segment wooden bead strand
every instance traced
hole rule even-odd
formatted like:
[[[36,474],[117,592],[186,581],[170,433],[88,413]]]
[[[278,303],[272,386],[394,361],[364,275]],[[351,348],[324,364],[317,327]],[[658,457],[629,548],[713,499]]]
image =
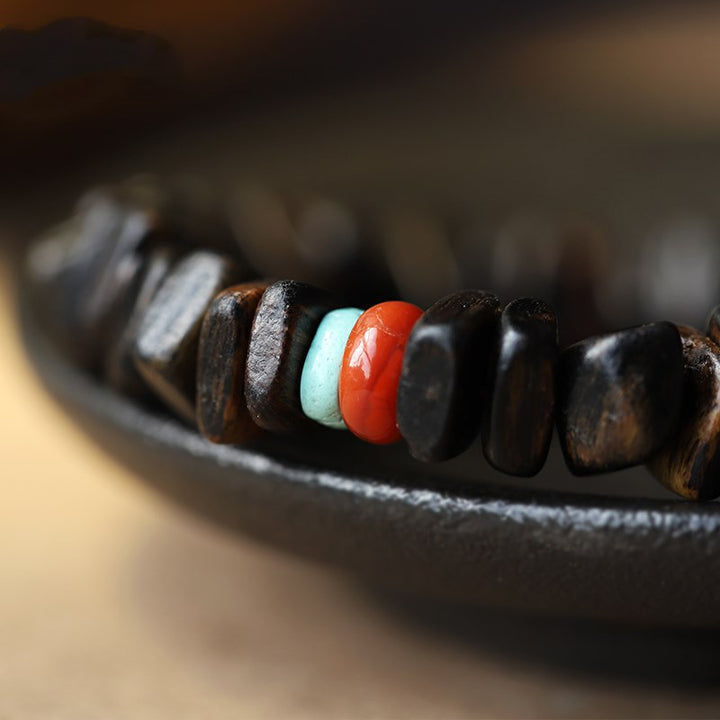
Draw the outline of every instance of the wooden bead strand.
[[[534,476],[545,464],[554,423],[568,468],[576,475],[608,472],[645,463],[662,484],[685,499],[706,500],[720,496],[720,305],[711,312],[706,333],[667,322],[655,322],[581,340],[559,353],[557,316],[546,302],[526,297],[512,301],[502,310],[497,296],[477,289],[451,293],[424,310],[407,302],[390,300],[363,310],[344,306],[324,290],[293,280],[243,282],[249,274],[247,266],[216,250],[196,249],[195,235],[206,225],[216,227],[209,242],[238,254],[224,223],[210,223],[211,207],[196,193],[164,193],[143,184],[88,193],[74,219],[43,240],[30,254],[29,273],[49,333],[68,355],[121,393],[145,399],[153,395],[212,442],[244,444],[260,430],[290,434],[325,427],[347,430],[371,444],[390,444],[404,438],[413,457],[424,462],[446,461],[467,449],[480,432],[484,456],[498,471],[517,476]],[[301,232],[302,247],[320,254],[342,234],[351,249],[341,277],[346,279],[363,255],[357,228],[336,205],[313,202],[293,232]],[[364,291],[373,289],[360,272],[353,282]],[[197,197],[185,213],[179,197]]]

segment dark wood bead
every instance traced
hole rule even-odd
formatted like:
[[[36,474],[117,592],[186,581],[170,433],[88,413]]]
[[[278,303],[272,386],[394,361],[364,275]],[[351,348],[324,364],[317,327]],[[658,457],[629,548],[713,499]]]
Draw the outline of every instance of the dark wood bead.
[[[141,183],[130,182],[113,188],[102,188],[90,192],[80,202],[80,212],[83,217],[83,232],[88,243],[101,246],[97,262],[84,288],[84,297],[78,305],[78,318],[83,333],[91,338],[103,352],[111,333],[116,329],[112,322],[114,314],[121,307],[119,322],[123,322],[132,306],[127,299],[140,284],[144,266],[144,252],[150,243],[167,237],[166,223],[156,206],[157,198],[153,190]]]
[[[649,465],[651,472],[669,489],[686,498],[696,500],[709,500],[720,496],[720,347],[712,340],[693,328],[680,327],[684,357],[684,390],[678,430]]]
[[[145,257],[155,246],[168,245],[188,249],[198,245],[231,248],[236,250],[228,222],[212,207],[211,194],[197,182],[161,183],[151,177],[138,177],[120,184],[92,189],[80,199],[75,216],[41,241],[30,256],[31,278],[37,286],[36,296],[49,329],[58,342],[74,360],[93,370],[101,369],[108,345],[114,341],[133,308],[133,299],[145,277]]]
[[[716,345],[720,346],[720,305],[717,305],[710,313],[707,322],[707,335]]]
[[[90,367],[93,354],[97,354],[97,343],[89,344],[79,331],[78,311],[99,257],[104,249],[102,243],[84,243],[82,222],[80,216],[74,216],[36,239],[28,255],[26,267],[26,273],[32,288],[31,296],[35,312],[55,344],[70,358],[83,365]]]
[[[482,436],[484,453],[489,463],[502,472],[519,476],[533,476],[541,469],[547,456],[554,423],[555,385],[555,368],[558,352],[558,329],[556,316],[552,308],[542,300],[522,298],[509,303],[501,315],[500,328],[492,370],[488,383],[489,396],[484,405]]]
[[[37,298],[42,306],[42,315],[56,342],[77,362],[91,369],[97,369],[108,339],[122,317],[127,300],[142,271],[142,259],[136,247],[130,247],[132,241],[143,235],[146,229],[139,218],[127,226],[126,208],[112,198],[99,198],[38,243],[30,256],[30,274],[37,287]]]
[[[658,322],[584,340],[566,349],[560,356],[557,374],[557,424],[560,442],[569,468],[575,475],[611,471],[646,462],[663,447],[677,426],[683,387],[683,357],[681,340],[676,326],[668,322]]]
[[[177,249],[167,246],[162,246],[149,251],[145,261],[142,274],[136,287],[129,298],[132,306],[126,321],[115,337],[110,343],[104,361],[104,373],[107,383],[123,394],[131,396],[142,396],[149,393],[148,386],[136,368],[133,356],[133,350],[136,338],[146,312],[158,289],[170,271],[177,256]]]
[[[241,279],[241,271],[233,262],[224,256],[208,251],[195,251],[183,257],[167,275],[146,309],[133,346],[133,358],[137,369],[158,397],[179,415],[194,424],[196,420],[196,379],[198,343],[203,316],[215,296],[225,287]]]
[[[30,255],[31,272],[40,285],[39,294],[46,306],[45,315],[55,338],[76,361],[93,370],[100,370],[108,345],[114,341],[132,311],[135,297],[144,280],[147,254],[156,246],[177,240],[177,233],[171,226],[164,196],[156,184],[134,180],[116,186],[95,188],[80,198],[75,216],[59,228],[50,239],[41,241]]]
[[[471,290],[451,294],[432,305],[413,327],[405,351],[397,398],[397,424],[413,456],[424,461],[440,461],[455,456],[467,448],[477,434],[481,418],[482,390],[497,331],[497,326],[501,308],[498,299],[492,294]]]
[[[249,410],[253,419],[260,427],[274,432],[287,433],[318,426],[315,422],[306,417],[302,411],[300,397],[300,383],[303,364],[318,325],[325,314],[337,306],[326,292],[304,283],[285,280],[270,285],[262,296],[253,323],[247,360],[245,392]]]
[[[254,436],[259,428],[252,420],[246,404],[244,387],[246,362],[252,324],[259,301],[268,283],[247,283],[230,287],[217,296],[206,313],[202,325],[199,344],[197,380],[197,418],[200,432],[212,442],[240,444]]]

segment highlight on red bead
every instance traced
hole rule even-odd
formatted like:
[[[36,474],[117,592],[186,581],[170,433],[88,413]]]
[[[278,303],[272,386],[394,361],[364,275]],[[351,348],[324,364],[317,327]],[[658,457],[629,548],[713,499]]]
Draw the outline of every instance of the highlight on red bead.
[[[401,439],[396,420],[396,408],[397,392],[405,347],[411,330],[423,311],[415,305],[398,301],[389,301],[373,306],[362,314],[353,328],[345,349],[340,376],[338,391],[341,415],[348,429],[363,440],[378,444],[390,444]]]

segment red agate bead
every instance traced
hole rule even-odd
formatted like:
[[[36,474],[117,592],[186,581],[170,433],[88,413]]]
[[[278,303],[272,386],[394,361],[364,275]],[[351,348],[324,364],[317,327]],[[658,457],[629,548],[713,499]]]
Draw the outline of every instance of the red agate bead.
[[[396,424],[396,406],[397,392],[405,348],[411,329],[422,314],[422,310],[415,305],[398,301],[390,301],[373,306],[362,314],[351,331],[344,354],[338,389],[341,415],[349,430],[362,439],[377,444],[388,444],[402,439]]]

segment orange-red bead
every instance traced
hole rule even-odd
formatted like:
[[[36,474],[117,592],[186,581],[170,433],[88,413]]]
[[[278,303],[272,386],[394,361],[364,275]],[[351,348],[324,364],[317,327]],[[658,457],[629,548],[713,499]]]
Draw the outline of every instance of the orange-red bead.
[[[350,334],[344,354],[338,389],[340,410],[344,421],[350,431],[366,441],[378,444],[387,444],[395,442],[401,438],[396,421],[396,407],[397,391],[405,348],[411,329],[422,314],[422,310],[412,304],[396,301],[390,301],[373,306],[361,315]]]

